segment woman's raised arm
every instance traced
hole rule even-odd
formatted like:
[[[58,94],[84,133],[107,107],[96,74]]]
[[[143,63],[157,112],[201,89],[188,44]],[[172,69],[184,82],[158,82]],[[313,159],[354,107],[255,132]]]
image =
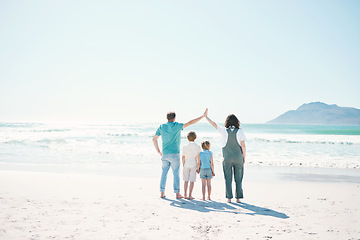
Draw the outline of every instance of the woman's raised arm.
[[[208,117],[206,113],[206,116],[205,116],[208,122],[216,129],[218,128],[217,124]]]

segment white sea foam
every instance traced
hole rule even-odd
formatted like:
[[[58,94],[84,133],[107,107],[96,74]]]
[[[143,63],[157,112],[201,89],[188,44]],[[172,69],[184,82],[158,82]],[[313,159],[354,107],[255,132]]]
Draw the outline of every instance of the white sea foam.
[[[0,162],[6,163],[49,164],[89,164],[133,164],[158,162],[160,158],[154,149],[152,138],[159,124],[132,125],[128,124],[42,124],[26,123],[12,124],[2,123],[0,127]],[[255,165],[323,167],[348,168],[360,168],[360,135],[352,134],[348,135],[324,134],[313,134],[318,130],[314,127],[311,128],[312,133],[307,134],[303,132],[304,127],[292,128],[287,125],[285,129],[278,126],[251,125],[243,127],[247,138],[247,163]],[[196,141],[199,145],[205,139],[211,142],[211,149],[214,153],[214,158],[217,163],[222,161],[220,138],[216,130],[207,124],[198,124],[185,129],[182,133],[181,149],[187,142],[186,135],[190,130],[196,131],[198,137]],[[161,145],[161,137],[158,144]],[[330,130],[335,132],[339,129]]]

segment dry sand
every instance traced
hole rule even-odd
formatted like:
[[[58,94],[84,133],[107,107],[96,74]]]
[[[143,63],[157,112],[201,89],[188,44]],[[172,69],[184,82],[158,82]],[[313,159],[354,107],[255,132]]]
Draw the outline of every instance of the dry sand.
[[[42,173],[18,171],[1,171],[0,174],[0,240],[25,239],[191,239],[360,239],[360,183],[343,183],[296,181],[244,181],[245,198],[241,204],[225,204],[224,193],[224,183],[222,177],[217,176],[213,181],[212,201],[200,201],[201,193],[201,181],[196,182],[194,192],[195,200],[177,200],[172,192],[172,177],[169,173],[166,195],[166,199],[159,199],[159,178],[151,177],[138,178],[81,174],[51,173]]]

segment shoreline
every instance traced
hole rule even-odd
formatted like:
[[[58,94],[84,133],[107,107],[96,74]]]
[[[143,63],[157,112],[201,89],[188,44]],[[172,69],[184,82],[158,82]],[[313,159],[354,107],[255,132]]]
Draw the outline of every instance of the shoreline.
[[[360,169],[338,168],[322,168],[287,166],[272,166],[250,165],[245,165],[244,181],[289,181],[312,182],[354,183],[356,184],[360,184]],[[43,164],[5,163],[0,163],[0,171],[14,171],[33,172],[75,174],[79,174],[107,176],[139,177],[156,178],[160,179],[161,171],[161,165],[159,161],[159,164],[140,164],[142,165],[126,164],[111,165],[103,164],[83,164],[70,164],[66,165],[62,164]],[[215,163],[215,171],[217,174],[216,179],[220,178],[224,180],[223,176],[221,163]],[[182,181],[182,166],[180,172],[180,177]],[[169,176],[173,175],[172,174],[170,169]]]

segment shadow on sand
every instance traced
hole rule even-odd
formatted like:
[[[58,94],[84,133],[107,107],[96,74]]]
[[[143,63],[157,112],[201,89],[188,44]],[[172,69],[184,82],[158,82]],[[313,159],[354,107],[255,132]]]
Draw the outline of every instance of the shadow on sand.
[[[285,219],[290,218],[284,213],[278,212],[274,210],[253,205],[245,203],[224,203],[211,200],[212,201],[202,201],[194,200],[178,199],[174,200],[172,199],[164,198],[164,200],[169,201],[171,206],[186,209],[192,210],[200,212],[224,212],[237,214],[256,215],[269,216],[277,218]]]

